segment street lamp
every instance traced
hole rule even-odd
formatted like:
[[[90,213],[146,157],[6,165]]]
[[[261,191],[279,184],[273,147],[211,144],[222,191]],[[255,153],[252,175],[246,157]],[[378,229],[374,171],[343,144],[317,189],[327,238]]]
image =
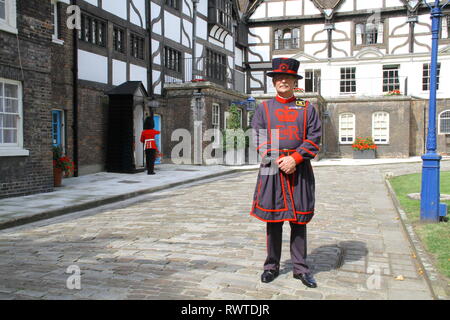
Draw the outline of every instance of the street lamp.
[[[250,96],[251,97],[247,98],[247,111],[255,111],[256,105],[256,99],[254,97]]]
[[[425,0],[423,2],[428,6],[431,12],[432,26],[432,47],[431,56],[429,114],[429,121],[426,148],[426,154],[422,155],[423,164],[422,171],[421,204],[420,219],[424,222],[439,222],[440,216],[439,210],[440,192],[440,164],[441,156],[436,151],[437,147],[436,138],[436,100],[437,78],[437,66],[440,22],[442,15],[442,10],[450,1],[450,0],[444,1],[442,5],[440,1],[435,1],[432,5]]]

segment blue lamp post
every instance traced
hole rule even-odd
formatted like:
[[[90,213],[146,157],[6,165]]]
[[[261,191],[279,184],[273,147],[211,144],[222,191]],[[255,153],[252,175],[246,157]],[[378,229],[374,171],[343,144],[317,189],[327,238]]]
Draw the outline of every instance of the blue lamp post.
[[[429,121],[426,148],[426,153],[422,157],[423,162],[422,173],[421,200],[421,208],[420,217],[422,222],[439,222],[440,216],[439,212],[440,190],[440,164],[441,156],[436,151],[437,147],[436,136],[436,100],[437,78],[437,69],[438,49],[440,25],[440,21],[442,16],[442,10],[450,1],[446,0],[442,4],[441,1],[435,1],[431,4],[424,0],[424,3],[431,9],[432,29],[432,48],[431,57],[429,113]]]

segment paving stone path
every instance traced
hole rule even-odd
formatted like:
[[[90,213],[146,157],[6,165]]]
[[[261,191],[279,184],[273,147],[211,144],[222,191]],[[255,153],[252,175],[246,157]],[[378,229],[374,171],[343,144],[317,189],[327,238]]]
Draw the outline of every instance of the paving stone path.
[[[247,172],[188,187],[160,192],[144,201],[123,207],[67,216],[0,231],[0,299],[275,299],[432,299],[431,293],[412,256],[412,252],[384,183],[383,175],[388,172],[401,174],[420,171],[420,163],[349,167],[316,167],[317,214],[308,226],[308,259],[319,285],[318,289],[308,289],[292,277],[288,242],[289,226],[285,223],[281,275],[273,282],[265,285],[259,281],[265,254],[265,224],[248,215],[256,179],[256,172]],[[76,273],[66,273],[69,267],[80,270],[80,289],[76,289]],[[404,280],[395,280],[400,274]],[[448,161],[441,166],[449,167]]]

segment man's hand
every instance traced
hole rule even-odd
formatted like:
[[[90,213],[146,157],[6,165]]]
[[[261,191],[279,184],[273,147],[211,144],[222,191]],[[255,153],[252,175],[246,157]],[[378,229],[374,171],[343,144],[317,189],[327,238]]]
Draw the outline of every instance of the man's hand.
[[[276,160],[276,162],[280,169],[287,174],[290,174],[296,171],[296,163],[295,159],[291,156],[286,156]]]

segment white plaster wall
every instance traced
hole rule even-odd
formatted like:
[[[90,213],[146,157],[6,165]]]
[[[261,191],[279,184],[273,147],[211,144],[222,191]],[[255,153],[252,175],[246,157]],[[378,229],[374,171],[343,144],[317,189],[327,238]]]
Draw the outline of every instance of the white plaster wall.
[[[143,28],[147,27],[146,26],[146,19],[145,4],[145,0],[133,0],[133,2],[136,8],[137,8],[142,20],[142,24],[141,25],[141,21],[138,16],[133,7],[130,6],[130,22]]]
[[[190,48],[192,47],[192,39],[193,27],[192,23],[186,20],[182,19],[183,26],[185,31],[188,35],[189,37],[186,36],[184,32],[183,31],[181,35],[182,39],[182,44],[187,47]]]
[[[409,33],[409,23],[406,23],[407,17],[396,17],[394,18],[389,18],[389,29],[390,35],[408,35]],[[396,28],[399,27],[395,32],[394,34],[393,32],[395,28]]]
[[[354,2],[351,0],[345,0],[340,6],[337,12],[345,12],[354,11]]]
[[[238,66],[243,66],[243,52],[240,48],[236,47],[235,50],[235,64]]]
[[[204,16],[208,16],[208,0],[200,0],[200,1],[197,5],[197,12],[203,14]]]
[[[160,75],[161,75],[160,71],[157,71],[153,70],[152,72],[153,84],[157,83],[160,79]],[[159,83],[159,84],[155,86],[154,91],[155,94],[161,94],[161,83]]]
[[[386,0],[386,7],[397,7],[404,6],[404,4],[399,0]]]
[[[266,3],[261,3],[255,11],[250,18],[250,19],[254,19],[265,18],[266,16]]]
[[[335,48],[340,49],[338,50],[337,50],[333,48],[332,54],[333,58],[340,58],[349,57],[351,54],[351,42],[349,41],[344,41],[340,42],[334,41],[333,44]],[[343,52],[339,50],[343,50],[345,52]]]
[[[152,2],[151,3],[151,18],[152,20],[159,16],[159,15],[161,11],[161,7],[158,5]],[[157,34],[160,35],[162,34],[161,21],[160,21],[156,23],[155,23],[152,28],[153,28],[152,31]]]
[[[422,15],[418,16],[419,21],[418,22],[426,25],[426,26],[418,24],[417,22],[415,25],[415,33],[420,33],[424,32],[432,34],[431,33],[431,22],[430,15],[428,14],[424,15]]]
[[[336,39],[336,40],[350,38],[351,40],[352,36],[351,32],[352,30],[352,23],[350,22],[342,22],[338,23],[335,23],[335,29],[346,33],[346,35],[343,34],[339,32],[333,32],[333,40]]]
[[[225,41],[225,49],[230,50],[228,51],[233,51],[234,47],[234,39],[230,34],[226,36]]]
[[[422,36],[416,36],[415,38],[417,42],[416,44],[415,42],[414,48],[414,52],[417,53],[421,52],[426,53],[430,52],[430,49],[432,45],[432,40],[430,35],[426,35]],[[428,45],[429,48],[422,46],[424,45]],[[418,44],[417,43],[420,43],[420,45]]]
[[[160,42],[152,39],[152,56],[155,52],[159,52],[158,53],[154,58],[153,63],[157,64],[161,64],[160,49]]]
[[[383,5],[383,0],[369,0],[371,1],[365,0],[358,0],[356,4],[356,10],[376,9],[381,9]]]
[[[192,14],[193,8],[192,1],[181,0],[182,2],[182,12],[186,15],[192,18]]]
[[[302,1],[298,1],[296,0],[294,1],[286,1],[285,4],[286,12],[286,16],[297,16],[302,15]]]
[[[86,0],[84,1],[95,6],[98,6],[98,0]],[[108,0],[111,1],[115,1],[113,0]]]
[[[320,10],[318,9],[317,8],[312,1],[308,0],[304,2],[306,3],[305,4],[304,15],[317,15],[321,14]]]
[[[322,24],[310,24],[304,26],[304,33],[305,41],[313,41],[313,37],[317,32],[321,32],[315,36],[314,41],[328,40],[327,39],[327,33],[324,29],[324,25]]]
[[[146,89],[147,91],[147,69],[133,64],[130,64],[130,81],[141,81]]]
[[[389,41],[389,47],[391,51],[390,53],[393,54],[397,55],[400,54],[407,54],[409,51],[409,42],[407,42],[408,38],[409,37],[402,37],[400,38],[390,38]],[[397,47],[397,46],[401,46],[399,45],[404,45],[398,48]],[[395,53],[394,51],[395,49]]]
[[[309,55],[314,56],[317,58],[323,58],[323,59],[327,58],[328,53],[327,49],[315,55],[316,52],[322,50],[326,47],[327,44],[325,43],[320,43],[316,44],[305,44],[304,47],[304,52]]]
[[[164,36],[172,40],[177,42],[181,42],[180,35],[181,28],[180,25],[180,18],[174,15],[167,11],[165,11],[164,14]]]
[[[208,42],[209,42],[217,46],[222,47],[223,47],[223,44],[219,41],[211,37],[208,37]]]
[[[84,80],[86,80],[103,83],[108,83],[108,62],[107,57],[95,54],[82,50],[78,50],[78,59],[79,63],[78,78]]]
[[[295,55],[293,54],[280,54],[278,55],[274,54],[273,53],[272,58],[279,58],[283,57],[287,58],[291,58]]]
[[[259,87],[260,85],[259,83],[253,80],[253,78],[257,80],[260,80],[264,85],[264,75],[262,71],[254,71],[256,72],[252,72],[252,77],[250,79],[250,86],[253,87]]]
[[[113,67],[112,65],[113,70],[113,74],[112,79],[113,85],[119,85],[127,81],[126,72],[126,62],[121,61],[113,59]]]
[[[102,1],[102,7],[104,10],[109,12],[125,20],[127,20],[127,0],[106,0]]]
[[[283,13],[284,9],[284,2],[280,1],[276,1],[278,2],[269,2],[267,3],[267,7],[268,17],[280,17],[284,15]]]
[[[197,18],[196,21],[196,29],[197,37],[207,40],[208,36],[207,31],[207,21],[201,18]]]
[[[254,28],[249,28],[250,32],[258,37],[255,37],[249,34],[248,38],[249,44],[253,44],[268,43],[270,42],[270,34],[271,28],[269,27],[258,27]]]
[[[258,54],[262,57],[263,61],[270,61],[270,46],[253,46],[249,47],[249,58],[252,57],[252,60],[249,61],[261,61],[261,60],[262,59],[257,56],[251,53],[250,50],[254,53]]]

